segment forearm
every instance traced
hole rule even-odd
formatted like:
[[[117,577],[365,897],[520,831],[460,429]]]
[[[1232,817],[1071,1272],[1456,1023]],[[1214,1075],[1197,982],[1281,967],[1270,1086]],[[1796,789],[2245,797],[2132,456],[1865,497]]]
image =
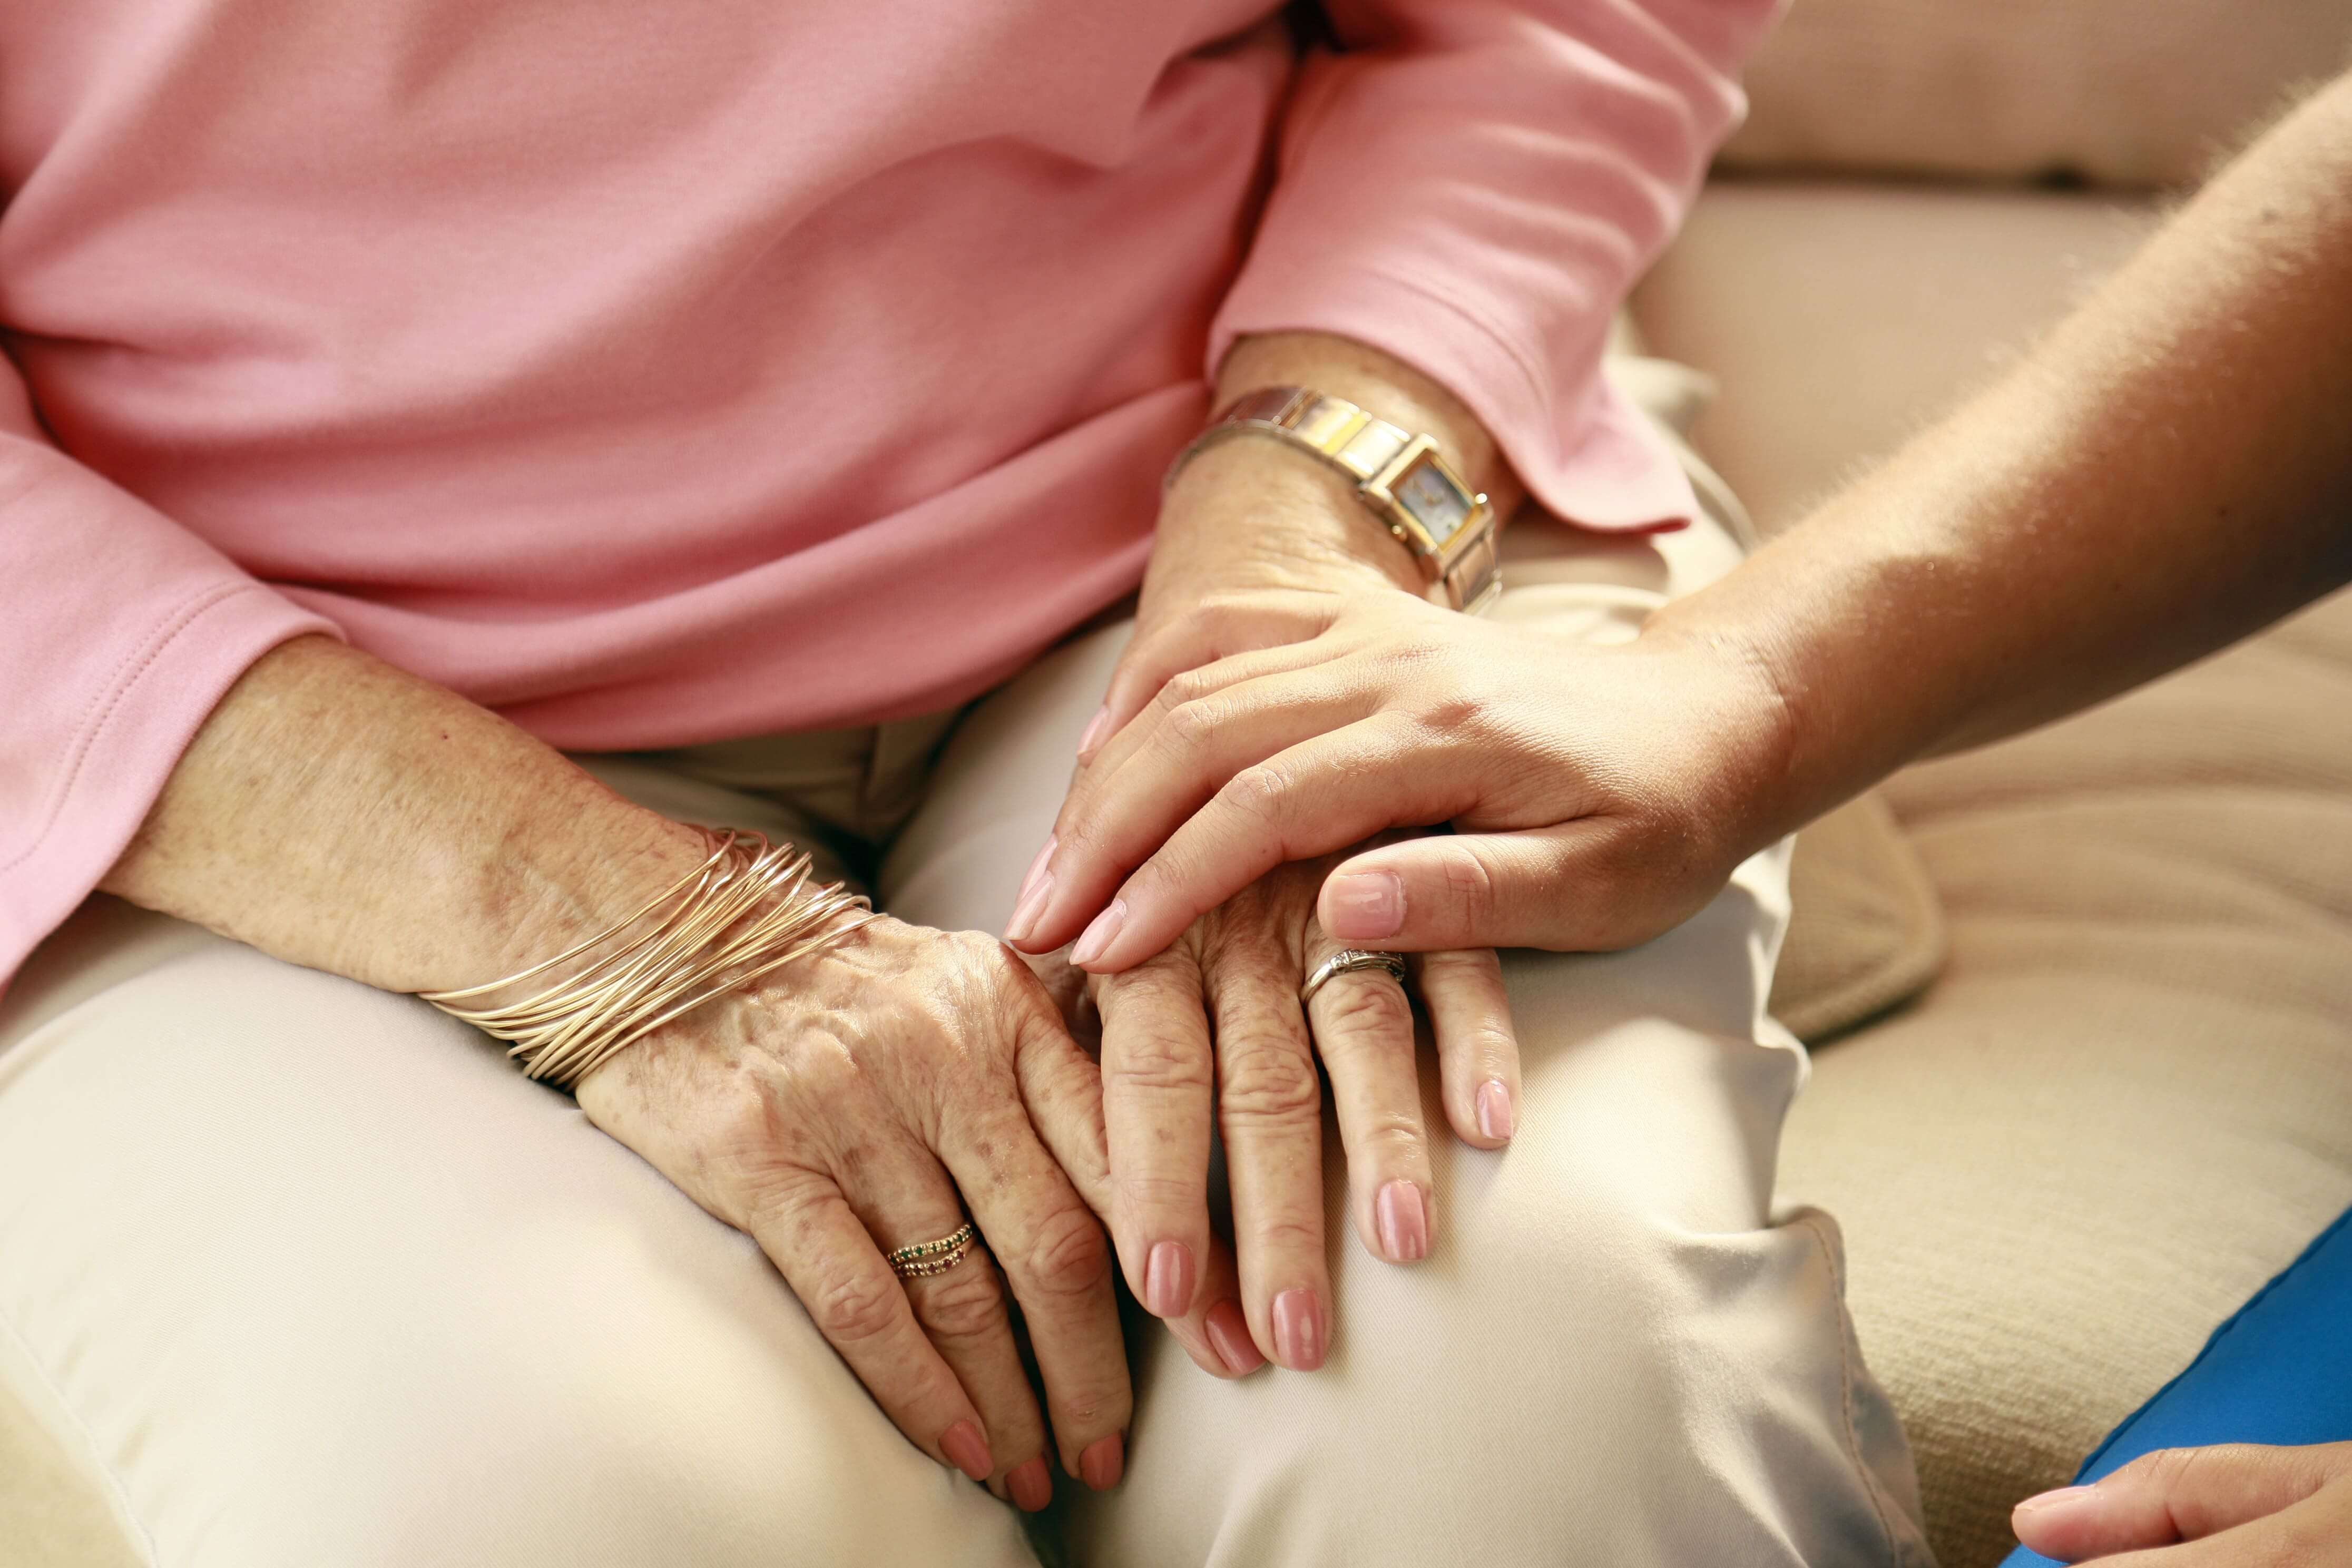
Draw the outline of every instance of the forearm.
[[[194,921],[288,960],[399,992],[466,986],[524,968],[607,927],[686,873],[705,853],[695,833],[622,800],[555,751],[487,710],[358,651],[316,636],[286,643],[254,665],[215,709],[175,768],[154,808],[102,886],[129,900]]]
[[[1760,662],[1785,697],[1789,742],[1780,790],[1759,831],[1789,827],[1916,757],[1990,741],[2090,704],[2235,639],[2352,577],[2352,78],[2317,96],[2227,172],[2016,372],[1722,582],[1661,614],[1654,635],[1711,639]]]

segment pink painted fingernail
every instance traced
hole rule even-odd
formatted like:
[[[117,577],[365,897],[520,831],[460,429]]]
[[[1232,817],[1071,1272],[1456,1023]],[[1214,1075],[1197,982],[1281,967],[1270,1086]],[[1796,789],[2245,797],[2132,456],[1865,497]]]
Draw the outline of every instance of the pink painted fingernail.
[[[1034,925],[1044,900],[1042,895],[1050,894],[1052,879],[1048,867],[1057,845],[1057,835],[1050,833],[1024,876],[1016,898],[1013,914],[1006,929],[1006,940],[1015,942],[1024,941]]]
[[[1007,1486],[1016,1505],[1025,1511],[1037,1512],[1051,1503],[1052,1486],[1048,1470],[1042,1457],[1025,1462],[1011,1470],[1006,1477]]]
[[[1099,1492],[1116,1487],[1123,1472],[1124,1462],[1123,1441],[1119,1435],[1114,1434],[1098,1440],[1081,1452],[1079,1462],[1080,1478],[1090,1488]]]
[[[1416,1184],[1407,1180],[1394,1180],[1382,1186],[1376,1196],[1376,1224],[1383,1250],[1392,1262],[1412,1262],[1426,1257],[1429,1249],[1427,1215],[1423,1195]]]
[[[941,1449],[957,1468],[972,1479],[984,1482],[989,1479],[993,1468],[989,1447],[978,1426],[967,1418],[951,1426],[940,1439]]]
[[[1051,897],[1055,879],[1053,872],[1047,869],[1025,894],[1006,929],[1005,940],[1015,944],[1028,940]]]
[[[1037,853],[1025,874],[1016,899],[1016,906],[1026,902],[1038,885],[1057,846],[1057,835],[1050,832],[1048,837]]]
[[[1490,1140],[1507,1142],[1515,1133],[1515,1116],[1508,1089],[1500,1079],[1489,1079],[1479,1088],[1476,1098],[1476,1119],[1482,1134]]]
[[[1148,1256],[1145,1286],[1146,1305],[1153,1314],[1163,1319],[1180,1317],[1188,1310],[1193,1292],[1193,1259],[1189,1248],[1177,1241],[1161,1241],[1152,1246]]]
[[[1205,1316],[1204,1326],[1213,1347],[1234,1376],[1245,1376],[1265,1364],[1265,1357],[1259,1352],[1248,1329],[1245,1314],[1238,1301],[1228,1299],[1213,1307]]]
[[[1400,877],[1387,871],[1357,871],[1336,875],[1327,883],[1324,899],[1331,915],[1328,934],[1340,941],[1381,940],[1394,936],[1402,928],[1404,916],[1404,893]]]
[[[1102,738],[1109,719],[1109,710],[1107,704],[1099,709],[1087,726],[1078,744],[1077,754],[1082,760],[1092,752]]]
[[[1314,1292],[1302,1289],[1296,1289],[1277,1294],[1272,1309],[1276,1346],[1283,1363],[1293,1370],[1312,1371],[1322,1365],[1323,1349],[1320,1316]]]
[[[1127,918],[1129,907],[1123,899],[1115,899],[1086,929],[1072,950],[1071,960],[1073,964],[1082,967],[1096,961],[1118,935]]]

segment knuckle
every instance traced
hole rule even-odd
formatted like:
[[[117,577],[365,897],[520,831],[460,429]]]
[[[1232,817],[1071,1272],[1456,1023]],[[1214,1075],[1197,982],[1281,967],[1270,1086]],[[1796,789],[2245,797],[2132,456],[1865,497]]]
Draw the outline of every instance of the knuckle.
[[[1326,985],[1316,1000],[1324,1002],[1325,1027],[1319,1031],[1327,1056],[1336,1049],[1346,1054],[1361,1054],[1369,1050],[1395,1051],[1411,1049],[1412,1024],[1411,1006],[1402,987],[1381,976],[1345,975]]]
[[[1160,695],[1164,704],[1171,714],[1207,694],[1213,688],[1203,666],[1175,672],[1164,683]]]
[[[1478,983],[1499,980],[1501,970],[1499,955],[1493,947],[1433,951],[1420,956],[1421,975],[1424,984],[1433,981],[1442,984]]]
[[[1213,703],[1198,698],[1180,701],[1170,709],[1160,730],[1160,743],[1163,750],[1181,753],[1196,750],[1214,732],[1219,721]]]
[[[1130,1026],[1118,1029],[1115,1046],[1106,1053],[1106,1075],[1120,1088],[1152,1093],[1207,1093],[1214,1077],[1211,1059],[1199,1042],[1187,1037],[1182,1030],[1151,1021],[1120,1020]]]
[[[1110,1253],[1103,1232],[1090,1215],[1076,1207],[1065,1207],[1045,1216],[1028,1243],[1022,1260],[1022,1276],[1034,1289],[1055,1300],[1082,1300],[1101,1290],[1108,1277]]]
[[[1321,1082],[1310,1059],[1286,1043],[1246,1040],[1234,1043],[1225,1052],[1219,1105],[1221,1113],[1228,1123],[1286,1126],[1313,1122],[1319,1116]]]
[[[810,1304],[813,1317],[829,1342],[846,1347],[872,1341],[888,1332],[897,1321],[900,1296],[896,1285],[869,1271],[861,1270],[838,1275],[818,1289]]]
[[[1376,1152],[1380,1157],[1372,1162],[1377,1167],[1389,1170],[1417,1170],[1423,1163],[1424,1146],[1423,1130],[1417,1114],[1393,1108],[1381,1108],[1361,1117],[1354,1130],[1356,1149],[1364,1152]]]
[[[1235,813],[1265,827],[1279,822],[1287,792],[1287,781],[1281,767],[1270,762],[1262,762],[1239,771],[1217,794],[1222,804]]]
[[[941,1346],[974,1343],[1007,1331],[1009,1321],[993,1268],[968,1266],[951,1270],[926,1283],[929,1288],[923,1290],[919,1315],[930,1338]]]
[[[1498,904],[1499,872],[1484,848],[1456,840],[1449,843],[1445,851],[1436,858],[1440,879],[1443,904],[1461,916],[1473,917],[1494,910]]]
[[[1304,1212],[1271,1214],[1253,1223],[1250,1234],[1256,1245],[1267,1252],[1279,1256],[1319,1256],[1324,1247],[1324,1230],[1319,1216],[1309,1218]]]
[[[1205,1207],[1205,1186],[1203,1181],[1129,1168],[1114,1172],[1112,1185],[1113,1198],[1118,1212],[1137,1215],[1197,1215]]]

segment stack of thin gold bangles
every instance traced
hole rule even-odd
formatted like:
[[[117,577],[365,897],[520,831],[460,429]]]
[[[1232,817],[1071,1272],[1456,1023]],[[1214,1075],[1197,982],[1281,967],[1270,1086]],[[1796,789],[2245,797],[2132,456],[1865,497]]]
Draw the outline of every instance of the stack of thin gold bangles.
[[[837,884],[811,889],[812,855],[741,830],[702,828],[710,851],[699,867],[615,926],[530,969],[479,986],[420,994],[426,1002],[503,1041],[526,1075],[569,1089],[622,1048],[699,1005],[815,950],[835,943],[876,917],[867,899]],[[526,983],[555,977],[528,995],[502,1004],[492,1000]]]

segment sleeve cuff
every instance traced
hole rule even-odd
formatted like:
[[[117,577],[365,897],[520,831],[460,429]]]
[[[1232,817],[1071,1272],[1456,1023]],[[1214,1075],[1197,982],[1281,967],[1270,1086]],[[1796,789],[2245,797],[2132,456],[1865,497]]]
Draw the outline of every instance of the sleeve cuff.
[[[314,633],[341,637],[338,627],[256,582],[211,583],[161,621],[88,706],[86,718],[63,752],[6,789],[10,829],[0,857],[0,991],[35,947],[70,915],[112,868],[146,816],[186,746],[233,683],[262,655],[291,637]]]
[[[1696,497],[1670,447],[1643,415],[1607,384],[1599,371],[1607,322],[1598,322],[1579,359],[1585,367],[1580,382],[1566,387],[1471,301],[1454,298],[1442,286],[1367,268],[1298,279],[1294,289],[1278,268],[1257,265],[1246,274],[1218,315],[1209,347],[1210,379],[1238,337],[1282,331],[1320,331],[1360,341],[1411,364],[1453,393],[1489,430],[1536,501],[1563,521],[1600,531],[1668,531],[1686,526],[1697,513]]]

